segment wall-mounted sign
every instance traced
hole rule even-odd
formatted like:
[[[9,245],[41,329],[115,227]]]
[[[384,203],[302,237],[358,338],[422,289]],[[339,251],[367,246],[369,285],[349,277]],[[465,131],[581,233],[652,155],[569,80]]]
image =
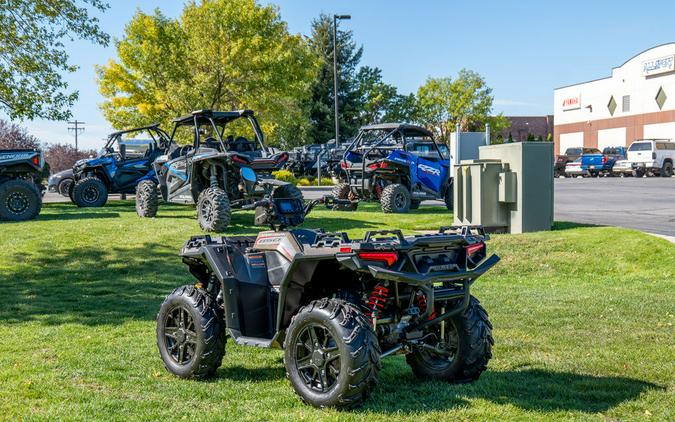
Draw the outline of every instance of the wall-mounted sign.
[[[675,54],[667,56],[649,60],[642,62],[642,72],[643,76],[649,76],[668,72],[675,71]]]
[[[576,96],[567,97],[562,100],[562,107],[563,111],[567,111],[571,110],[580,109],[581,107],[581,94],[577,94]]]

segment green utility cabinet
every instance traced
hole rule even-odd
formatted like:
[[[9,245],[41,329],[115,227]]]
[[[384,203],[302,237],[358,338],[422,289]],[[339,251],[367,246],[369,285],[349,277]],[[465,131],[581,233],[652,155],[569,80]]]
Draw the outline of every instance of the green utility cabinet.
[[[524,142],[479,147],[479,160],[463,161],[454,167],[455,174],[454,193],[455,224],[483,225],[488,231],[516,233],[550,230],[553,223],[553,144],[548,142]]]

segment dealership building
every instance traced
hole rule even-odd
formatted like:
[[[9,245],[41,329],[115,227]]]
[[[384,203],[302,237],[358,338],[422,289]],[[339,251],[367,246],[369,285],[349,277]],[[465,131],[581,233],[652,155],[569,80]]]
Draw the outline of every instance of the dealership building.
[[[669,43],[646,50],[631,58],[620,66],[612,69],[611,76],[604,78],[554,89],[554,131],[555,153],[563,153],[568,148],[581,146],[602,148],[616,146],[627,146],[635,140],[642,138],[664,138],[675,139],[675,43]]]

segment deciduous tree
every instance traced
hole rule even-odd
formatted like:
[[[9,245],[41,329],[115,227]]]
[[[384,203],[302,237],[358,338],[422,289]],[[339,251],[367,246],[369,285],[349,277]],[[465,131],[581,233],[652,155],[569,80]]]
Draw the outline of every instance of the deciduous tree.
[[[55,120],[63,120],[70,117],[70,108],[78,98],[78,92],[69,90],[62,74],[75,72],[77,67],[69,63],[69,57],[63,42],[77,38],[91,41],[96,44],[108,45],[109,37],[98,27],[98,20],[90,14],[90,9],[105,11],[109,6],[102,0],[0,0],[0,108],[12,118],[43,118]]]
[[[0,149],[37,149],[41,146],[39,140],[28,132],[25,128],[16,124],[0,120]]]
[[[205,0],[188,2],[179,19],[169,19],[156,10],[153,14],[137,13],[125,28],[125,35],[117,44],[118,59],[98,68],[99,89],[107,99],[101,106],[104,114],[114,127],[119,129],[158,121],[167,124],[174,117],[199,109],[214,109],[224,110],[250,108],[256,111],[263,126],[273,143],[303,133],[309,124],[300,105],[308,97],[310,83],[314,77],[318,61],[302,36],[289,34],[286,23],[281,20],[276,6],[259,6],[254,0]]]
[[[447,141],[449,133],[459,124],[462,131],[470,131],[483,130],[485,123],[489,122],[494,132],[500,131],[508,127],[508,121],[501,115],[491,116],[493,102],[492,89],[487,86],[483,77],[473,71],[462,69],[455,80],[450,77],[430,78],[419,88],[417,96],[419,109],[418,118],[437,133],[440,138]]]

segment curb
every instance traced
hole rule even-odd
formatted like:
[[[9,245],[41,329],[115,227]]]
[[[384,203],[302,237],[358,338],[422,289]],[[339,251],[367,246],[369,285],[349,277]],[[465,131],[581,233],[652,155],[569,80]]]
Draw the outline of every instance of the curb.
[[[671,243],[675,243],[675,237],[666,235],[657,234],[653,233],[645,232],[647,234],[654,236],[670,241]]]

